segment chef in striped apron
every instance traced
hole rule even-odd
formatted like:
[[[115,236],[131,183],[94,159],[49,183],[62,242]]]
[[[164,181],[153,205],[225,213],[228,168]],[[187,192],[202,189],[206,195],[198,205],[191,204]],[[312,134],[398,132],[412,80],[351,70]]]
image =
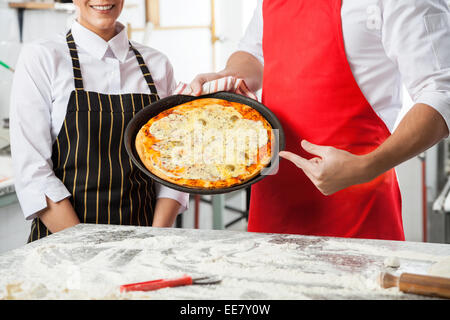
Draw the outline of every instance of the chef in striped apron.
[[[124,145],[124,132],[128,123],[139,110],[162,97],[170,95],[176,86],[171,65],[164,55],[154,49],[129,41],[125,27],[116,20],[123,8],[123,0],[96,1],[74,0],[79,16],[68,31],[52,38],[40,40],[24,45],[17,66],[12,89],[10,122],[11,132],[11,148],[15,171],[15,181],[17,196],[26,219],[33,219],[29,242],[80,223],[110,224],[167,227],[172,225],[177,214],[187,208],[189,195],[159,185],[136,168],[128,157]]]

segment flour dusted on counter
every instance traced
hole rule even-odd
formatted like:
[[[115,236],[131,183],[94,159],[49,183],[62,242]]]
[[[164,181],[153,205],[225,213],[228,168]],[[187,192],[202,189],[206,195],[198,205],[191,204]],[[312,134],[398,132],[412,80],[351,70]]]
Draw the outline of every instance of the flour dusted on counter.
[[[184,238],[176,237],[168,237],[164,243],[154,237],[146,239],[127,239],[115,242],[102,243],[91,246],[80,247],[79,243],[67,244],[49,244],[36,247],[25,257],[19,273],[22,274],[19,281],[13,281],[7,277],[0,280],[0,289],[4,282],[14,283],[15,297],[21,299],[90,299],[117,298],[120,294],[118,288],[123,283],[146,281],[153,278],[179,276],[180,272],[172,272],[154,267],[149,268],[148,260],[157,265],[163,258],[163,254],[156,252],[149,252],[152,247],[162,250],[169,250],[172,245],[176,245]],[[0,299],[2,295],[0,290]]]
[[[403,296],[396,288],[383,289],[376,283],[385,258],[396,253],[385,248],[375,249],[369,245],[360,247],[332,239],[281,235],[265,235],[224,231],[177,230],[173,229],[160,230],[144,228],[108,226],[109,235],[99,226],[90,226],[85,229],[81,228],[69,238],[55,234],[38,243],[18,249],[10,260],[0,259],[0,299],[224,299],[323,299],[334,298],[353,299],[381,297],[390,298]],[[193,276],[214,275],[222,278],[222,282],[216,285],[176,287],[147,292],[132,292],[120,293],[119,285],[163,278],[174,278],[186,274]],[[61,243],[58,237],[65,240]]]
[[[384,261],[384,266],[387,267],[392,268],[396,268],[400,267],[400,260],[396,257],[387,257]]]
[[[348,253],[357,252],[363,252],[368,255],[371,255],[389,258],[394,258],[394,257],[400,261],[401,259],[423,261],[437,262],[441,260],[442,256],[409,250],[389,248],[388,246],[375,246],[370,244],[358,243],[348,243],[344,241],[331,239],[327,244],[329,249],[337,250],[341,250]]]
[[[432,265],[429,270],[429,274],[433,276],[443,277],[447,277],[450,278],[450,256],[444,258],[440,261]]]

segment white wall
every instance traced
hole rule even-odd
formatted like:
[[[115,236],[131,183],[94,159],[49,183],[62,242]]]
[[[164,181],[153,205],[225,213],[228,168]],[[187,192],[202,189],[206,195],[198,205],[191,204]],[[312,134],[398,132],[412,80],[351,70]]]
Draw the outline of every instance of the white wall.
[[[423,236],[422,223],[422,189],[421,166],[421,161],[416,157],[405,162],[396,168],[397,175],[402,196],[402,214],[406,241],[422,241]]]
[[[216,14],[217,24],[217,31],[218,35],[221,40],[217,44],[216,52],[217,56],[217,62],[216,71],[222,70],[225,66],[228,58],[237,48],[238,42],[242,37],[251,18],[257,2],[256,0],[221,0],[217,2]]]
[[[396,167],[397,175],[402,196],[402,214],[406,241],[422,241],[423,237],[422,220],[422,179],[421,162],[418,157],[415,157],[408,161],[407,161]],[[403,88],[403,107],[399,115],[394,128],[396,128],[403,117],[410,110],[413,105],[413,102],[405,88]]]
[[[64,32],[69,24],[73,19],[73,14],[67,12],[59,11],[25,10],[24,15],[23,42],[29,42],[39,38],[50,36],[56,32]],[[19,205],[17,202],[5,207],[0,207],[0,253],[19,247],[25,244],[29,235],[31,222],[25,220]],[[6,1],[0,1],[0,59],[14,68],[22,46],[19,42],[19,31],[17,15],[17,10],[8,8]],[[13,73],[3,68],[0,68],[0,119],[9,116],[9,99]]]
[[[19,46],[19,30],[16,10],[9,9],[5,1],[0,1],[0,60],[6,63],[12,67],[14,67],[17,57],[18,51],[10,49],[13,45]],[[13,74],[9,71],[2,67],[0,67],[0,123],[2,123],[1,119],[8,117],[9,103],[9,93],[11,88],[12,78]]]
[[[65,11],[43,10],[24,10],[23,26],[23,44],[39,38],[44,38],[52,35],[56,32],[64,32],[74,18],[73,14]],[[9,65],[14,68],[21,48],[19,33],[19,27],[16,9],[9,8],[6,1],[0,0],[0,59]],[[0,120],[9,114],[9,94],[11,87],[13,73],[0,66]]]
[[[6,251],[18,248],[26,244],[30,232],[31,222],[25,220],[21,210],[17,202],[8,206],[0,208],[0,254]]]
[[[159,30],[151,30],[147,44],[159,50],[166,54],[173,65],[177,81],[190,82],[197,74],[202,73],[221,70],[225,65],[228,58],[232,52],[236,50],[238,41],[242,36],[256,6],[256,0],[216,0],[215,16],[216,22],[216,35],[221,39],[215,43],[216,63],[215,69],[213,65],[211,38],[211,32],[207,29]],[[179,0],[163,0],[161,4],[160,20],[162,26],[209,25],[211,18],[210,0],[193,0],[189,1]],[[136,37],[137,42],[146,38],[137,32]]]
[[[13,76],[12,72],[0,66],[0,127],[2,123],[1,119],[9,117],[9,113],[10,93],[12,84]],[[14,41],[0,40],[0,60],[8,65],[13,68],[15,67],[21,47],[21,43]]]

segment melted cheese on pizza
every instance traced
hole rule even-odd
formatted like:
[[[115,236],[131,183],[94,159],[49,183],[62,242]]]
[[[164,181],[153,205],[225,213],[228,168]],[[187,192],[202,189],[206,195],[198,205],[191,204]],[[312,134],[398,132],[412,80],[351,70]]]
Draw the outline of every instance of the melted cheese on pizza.
[[[163,168],[166,174],[172,178],[197,179],[215,181],[238,177],[247,173],[247,168],[260,160],[260,154],[270,154],[270,150],[261,150],[268,145],[269,138],[267,130],[261,120],[245,119],[244,115],[231,106],[225,106],[218,104],[209,104],[204,106],[195,108],[180,108],[154,121],[148,129],[148,133],[155,138],[152,148],[155,152],[152,161],[156,167]],[[267,156],[264,161],[268,162]]]

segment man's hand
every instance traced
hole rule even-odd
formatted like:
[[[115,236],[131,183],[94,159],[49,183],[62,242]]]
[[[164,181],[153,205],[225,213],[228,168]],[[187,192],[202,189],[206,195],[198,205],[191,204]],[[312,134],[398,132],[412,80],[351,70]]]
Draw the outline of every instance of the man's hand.
[[[288,151],[281,151],[278,155],[292,162],[303,171],[323,195],[330,195],[336,192],[353,185],[363,183],[369,181],[376,176],[368,170],[366,170],[366,163],[364,157],[355,155],[343,150],[328,146],[321,146],[313,144],[303,139],[301,145],[308,153],[318,156],[308,160]]]
[[[242,51],[237,51],[231,55],[224,70],[216,73],[205,73],[197,75],[189,85],[184,85],[180,86],[175,90],[175,94],[185,94],[197,96],[204,94],[212,93],[218,91],[231,91],[256,99],[254,92],[258,91],[262,86],[263,70],[263,66],[258,59],[253,56],[249,53]],[[216,80],[220,82],[220,86],[215,86],[215,82]],[[206,85],[211,82],[214,85]]]
[[[280,152],[280,156],[293,162],[304,171],[309,178],[323,194],[328,195],[353,185],[367,182],[407,160],[423,152],[450,134],[444,119],[435,109],[425,104],[418,103],[406,114],[392,135],[383,142],[378,148],[367,154],[359,156],[332,147],[320,146],[303,141],[302,146],[307,152],[319,156],[308,160],[289,152]]]
[[[229,75],[224,72],[222,71],[223,72],[213,73],[206,73],[200,74],[195,77],[190,84],[194,96],[198,96],[202,94],[213,93],[211,92],[203,92],[203,85],[208,82],[216,80],[227,77]]]
[[[209,73],[205,74],[200,74],[192,81],[190,85],[183,83],[179,83],[173,94],[179,94],[197,96],[207,94],[224,91],[236,93],[257,100],[257,96],[252,92],[248,88],[244,80],[243,79],[239,79],[233,76],[228,76],[222,77],[221,73]]]

